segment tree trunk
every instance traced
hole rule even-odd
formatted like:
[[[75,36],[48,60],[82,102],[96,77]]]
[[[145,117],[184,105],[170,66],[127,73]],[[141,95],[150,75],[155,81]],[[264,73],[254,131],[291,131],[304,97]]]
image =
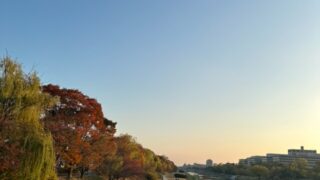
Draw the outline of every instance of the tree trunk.
[[[80,179],[83,179],[85,171],[85,168],[82,167],[80,170]]]
[[[70,167],[68,171],[68,174],[67,179],[70,180],[71,180],[73,171],[73,167]]]

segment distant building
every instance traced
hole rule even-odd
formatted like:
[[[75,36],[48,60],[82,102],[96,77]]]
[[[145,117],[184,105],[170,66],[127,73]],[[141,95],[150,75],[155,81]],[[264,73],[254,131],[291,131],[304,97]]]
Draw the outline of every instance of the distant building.
[[[191,165],[191,167],[198,168],[205,168],[207,166],[204,164],[193,163],[195,164]]]
[[[200,169],[204,169],[208,166],[205,164],[194,163],[192,164],[184,164],[181,168],[184,170],[195,168]]]
[[[277,154],[269,153],[265,155],[267,156],[253,156],[245,159],[241,159],[239,160],[239,164],[250,165],[265,163],[278,163],[286,165],[288,165],[297,159],[303,159],[307,160],[309,168],[315,167],[316,163],[320,161],[320,154],[317,154],[316,150],[305,150],[303,146],[302,145],[300,149],[290,149],[288,150],[288,154]]]
[[[206,167],[212,167],[213,165],[213,161],[210,159],[209,158],[206,162]]]
[[[241,159],[239,160],[239,164],[251,165],[265,163],[267,162],[267,157],[265,156],[252,156],[250,157],[249,157],[245,159]]]

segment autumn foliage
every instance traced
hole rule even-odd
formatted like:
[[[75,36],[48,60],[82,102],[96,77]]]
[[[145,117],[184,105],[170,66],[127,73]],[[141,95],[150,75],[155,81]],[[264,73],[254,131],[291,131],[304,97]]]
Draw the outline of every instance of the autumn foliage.
[[[105,159],[102,164],[98,167],[97,172],[102,175],[107,176],[109,180],[124,178],[145,179],[160,179],[159,173],[171,172],[176,170],[176,165],[166,157],[157,155],[152,151],[143,147],[143,146],[136,142],[136,140],[130,135],[125,134],[117,137],[116,138],[117,149],[115,154]]]
[[[61,89],[59,86],[51,85],[42,86],[43,92],[48,93],[53,96],[57,97],[61,100],[52,108],[48,109],[42,120],[46,129],[50,130],[54,138],[57,161],[60,169],[68,170],[70,178],[74,170],[79,170],[81,175],[88,170],[97,172],[97,173],[110,179],[134,177],[141,179],[153,177],[153,179],[158,179],[158,173],[169,171],[173,171],[175,168],[174,164],[165,157],[156,155],[150,150],[144,148],[129,135],[114,136],[116,123],[104,118],[101,106],[96,100],[88,97],[77,90],[69,89]]]
[[[88,171],[101,177],[109,180],[122,178],[139,179],[159,179],[161,173],[175,170],[175,164],[164,156],[159,156],[150,150],[145,148],[135,140],[132,136],[125,134],[126,135],[115,136],[116,130],[116,123],[106,118],[103,113],[101,105],[96,100],[85,95],[78,90],[61,88],[59,86],[50,84],[42,87],[36,74],[24,74],[18,64],[7,58],[0,65],[1,72],[0,81],[0,179],[18,179],[43,180],[56,179],[56,171],[58,175],[67,175],[71,179],[74,174],[82,178]]]
[[[0,179],[28,179],[33,180],[52,179],[56,179],[55,168],[55,159],[51,134],[45,130],[39,120],[41,114],[55,102],[55,98],[53,98],[49,95],[41,92],[40,81],[35,72],[26,74],[22,71],[21,66],[14,61],[9,57],[5,57],[0,63],[0,149]]]
[[[115,147],[113,140],[113,134],[115,131],[115,124],[112,126],[108,120],[104,118],[101,106],[96,100],[82,94],[80,91],[71,89],[61,89],[57,86],[52,85],[43,86],[43,92],[48,93],[59,98],[61,100],[54,107],[49,109],[43,118],[45,129],[51,130],[55,144],[56,155],[60,164],[69,170],[69,174],[72,175],[72,170],[79,167],[83,173],[85,169],[95,169],[100,163],[105,156],[114,151]]]

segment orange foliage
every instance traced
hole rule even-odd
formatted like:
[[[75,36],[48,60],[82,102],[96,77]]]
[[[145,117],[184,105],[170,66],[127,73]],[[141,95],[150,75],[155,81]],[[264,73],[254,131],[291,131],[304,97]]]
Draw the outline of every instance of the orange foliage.
[[[47,85],[42,88],[44,92],[51,94],[49,95],[60,97],[60,102],[53,108],[48,110],[43,120],[45,128],[51,131],[53,136],[55,149],[58,160],[60,163],[67,167],[74,168],[83,167],[93,169],[99,165],[105,155],[114,151],[115,147],[113,140],[113,136],[115,132],[115,123],[104,118],[101,106],[96,100],[88,97],[77,90],[69,89],[60,89],[59,86],[51,85]]]

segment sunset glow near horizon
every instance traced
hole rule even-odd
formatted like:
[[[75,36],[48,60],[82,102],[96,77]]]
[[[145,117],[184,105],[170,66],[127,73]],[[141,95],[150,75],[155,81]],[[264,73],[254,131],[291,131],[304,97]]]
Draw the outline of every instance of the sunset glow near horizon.
[[[4,55],[8,54],[22,63],[25,70],[36,70],[44,84],[51,83],[62,87],[78,89],[89,96],[95,98],[102,104],[105,116],[117,122],[117,134],[127,133],[136,137],[138,142],[157,153],[166,155],[178,165],[185,163],[203,163],[210,158],[216,163],[225,162],[237,162],[241,158],[269,153],[285,153],[290,148],[320,149],[320,24],[320,1],[195,1],[182,0],[172,1],[100,1],[90,2],[82,0],[74,1],[18,1],[6,0],[1,2],[0,52]]]

